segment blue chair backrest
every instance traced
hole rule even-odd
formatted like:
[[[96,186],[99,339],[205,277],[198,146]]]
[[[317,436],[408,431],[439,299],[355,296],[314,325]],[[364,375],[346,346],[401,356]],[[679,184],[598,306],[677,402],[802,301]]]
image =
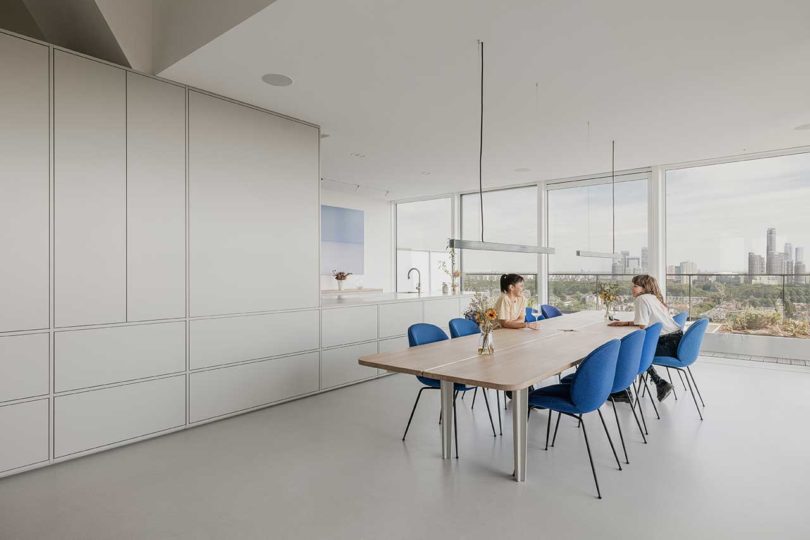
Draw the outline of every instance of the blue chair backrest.
[[[525,315],[524,322],[534,322],[544,320],[542,313],[538,313],[536,317],[533,313],[534,308],[530,307],[525,307]]]
[[[677,350],[678,358],[684,365],[690,365],[696,361],[699,355],[704,335],[708,326],[709,320],[705,318],[701,318],[692,324],[681,339]]]
[[[449,339],[445,332],[437,326],[426,323],[419,323],[409,326],[408,333],[409,346],[416,346],[445,340]]]
[[[626,389],[630,386],[637,375],[641,359],[646,334],[644,330],[639,329],[627,335],[620,340],[620,349],[612,388],[611,392],[618,392]]]
[[[595,410],[605,403],[612,389],[620,347],[620,340],[614,339],[602,345],[593,351],[580,363],[571,386],[571,399],[579,413],[586,413]]]
[[[546,304],[542,304],[541,307],[541,312],[545,319],[549,319],[555,317],[561,316],[562,314],[560,310],[554,306]]]
[[[683,329],[687,320],[688,316],[688,312],[684,311],[679,313],[673,317],[674,321],[679,325],[681,329]]]
[[[449,321],[449,326],[451,337],[456,338],[480,333],[480,328],[475,322],[469,319],[461,318],[455,318]]]
[[[662,323],[655,323],[645,328],[645,336],[639,368],[638,374],[644,373],[653,363],[658,342],[662,328]]]

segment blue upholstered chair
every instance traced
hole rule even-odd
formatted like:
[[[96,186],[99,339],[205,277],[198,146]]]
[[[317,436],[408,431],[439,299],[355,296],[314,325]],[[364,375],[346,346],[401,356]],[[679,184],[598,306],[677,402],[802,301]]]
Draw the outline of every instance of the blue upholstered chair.
[[[524,321],[528,323],[533,322],[541,321],[545,318],[542,313],[538,313],[536,317],[533,313],[534,308],[530,307],[525,307],[525,317]]]
[[[542,304],[541,307],[541,313],[545,319],[549,319],[555,317],[561,316],[562,314],[560,310],[554,306],[546,304]]]
[[[684,334],[678,346],[676,357],[660,356],[654,356],[653,365],[676,369],[686,374],[686,380],[695,405],[701,420],[703,420],[701,409],[697,403],[696,392],[704,408],[705,405],[690,367],[697,359],[699,355],[703,340],[709,321],[705,317],[693,322]]]
[[[548,443],[552,411],[558,411],[557,426],[559,426],[560,414],[564,414],[580,420],[597,491],[598,498],[602,499],[589,444],[583,415],[593,411],[598,412],[620,470],[621,465],[599,408],[605,403],[611,392],[613,385],[620,348],[620,340],[611,340],[591,352],[582,362],[570,382],[546,386],[532,392],[529,397],[529,407],[543,407],[549,409],[546,439],[546,451],[548,447]]]
[[[463,318],[453,318],[449,323],[450,334],[453,339],[470,335],[480,334],[480,329],[477,323],[469,319]],[[491,413],[485,388],[482,392],[484,396],[487,409],[493,431],[493,435],[495,435],[494,424]],[[500,433],[502,436],[502,422],[500,414],[500,408],[499,404],[500,400],[498,392],[496,390],[496,396],[498,400],[498,408]],[[475,387],[471,407],[473,410],[477,395],[478,387]],[[466,390],[462,391],[462,400],[465,394],[472,387],[465,386]]]
[[[446,340],[449,339],[445,332],[435,325],[424,323],[420,323],[409,326],[408,333],[409,346],[413,347]],[[404,441],[423,390],[440,390],[441,384],[439,380],[421,376],[416,377],[424,386],[419,390],[402,439]],[[456,451],[456,458],[458,458],[458,446],[455,403],[458,393],[471,389],[462,384],[456,383],[454,387],[453,416]]]
[[[675,321],[680,327],[683,330],[685,326],[686,322],[688,318],[688,312],[684,311],[679,313],[672,317]]]
[[[655,323],[644,328],[645,336],[638,373],[638,386],[636,389],[636,396],[635,403],[639,404],[639,412],[645,429],[645,433],[649,435],[644,415],[643,408],[639,403],[639,397],[642,383],[646,389],[646,393],[650,396],[650,400],[657,417],[660,418],[657,407],[647,384],[646,377],[646,371],[652,365],[655,353],[662,328],[662,323]]]
[[[635,405],[632,394],[630,391],[637,376],[641,360],[646,333],[644,330],[637,330],[621,338],[620,348],[611,394],[622,392],[627,394],[635,420],[645,443],[647,442],[644,431],[635,410]],[[610,400],[612,404],[626,462],[629,465],[629,460],[614,399],[611,395]],[[577,374],[570,374],[563,378],[562,382],[571,383]]]
[[[480,333],[480,328],[474,321],[464,318],[455,318],[449,321],[449,326],[451,338],[456,338]]]

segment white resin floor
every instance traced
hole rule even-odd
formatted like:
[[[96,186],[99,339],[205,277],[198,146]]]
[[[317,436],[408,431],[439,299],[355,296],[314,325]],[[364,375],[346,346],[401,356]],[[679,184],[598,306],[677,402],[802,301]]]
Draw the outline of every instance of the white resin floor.
[[[0,480],[0,539],[48,539],[437,538],[719,539],[810,539],[810,368],[702,358],[694,370],[707,404],[702,423],[689,396],[679,387],[679,401],[670,398],[662,406],[662,420],[654,420],[648,403],[649,444],[643,445],[626,405],[620,406],[631,462],[619,473],[596,415],[586,417],[604,500],[597,500],[582,436],[574,421],[563,419],[555,449],[544,452],[546,411],[533,411],[529,431],[528,481],[523,485],[512,481],[511,411],[505,414],[503,437],[493,438],[481,399],[471,412],[469,395],[459,409],[460,460],[440,459],[439,392],[425,392],[405,443],[400,439],[419,385],[414,377],[398,374],[152,440]],[[605,418],[615,435],[612,413]]]

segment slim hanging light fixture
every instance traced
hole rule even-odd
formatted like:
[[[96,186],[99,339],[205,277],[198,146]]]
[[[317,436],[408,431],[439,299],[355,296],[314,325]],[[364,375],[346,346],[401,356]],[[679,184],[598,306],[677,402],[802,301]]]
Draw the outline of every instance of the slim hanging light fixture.
[[[611,198],[612,220],[612,252],[603,252],[580,250],[576,250],[576,255],[581,257],[600,258],[609,258],[615,260],[621,260],[622,256],[621,254],[616,252],[615,241],[615,139],[612,143],[611,170]]]
[[[483,41],[478,41],[479,45],[481,61],[480,86],[480,118],[479,141],[479,198],[481,218],[481,241],[449,238],[448,244],[450,248],[486,251],[496,251],[530,253],[551,254],[555,253],[555,248],[517,244],[486,242],[484,239],[484,222],[483,199],[482,172],[483,140],[484,73],[484,45]]]

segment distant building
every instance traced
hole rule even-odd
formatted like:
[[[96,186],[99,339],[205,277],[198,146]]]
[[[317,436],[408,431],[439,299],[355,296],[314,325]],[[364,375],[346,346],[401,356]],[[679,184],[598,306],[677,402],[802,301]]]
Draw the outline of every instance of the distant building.
[[[649,253],[647,247],[642,247],[641,252],[641,271],[645,273],[649,271]],[[800,248],[797,248],[797,252],[798,250]]]
[[[784,247],[784,251],[785,259],[788,260],[793,260],[794,252],[792,243],[785,243]]]
[[[752,281],[751,276],[764,274],[766,270],[766,265],[764,257],[753,252],[749,252],[748,257],[748,272],[749,276],[748,281],[750,284]]]
[[[689,283],[689,277],[685,274],[695,274],[699,271],[696,263],[689,261],[684,261],[680,263],[678,273],[683,276],[685,276],[681,278],[681,283]]]
[[[766,261],[766,269],[767,273],[782,273],[776,270],[776,263],[775,259],[776,255],[776,228],[767,228]]]
[[[794,261],[798,263],[803,263],[804,261],[804,248],[802,247],[796,247],[795,250],[795,254]]]

